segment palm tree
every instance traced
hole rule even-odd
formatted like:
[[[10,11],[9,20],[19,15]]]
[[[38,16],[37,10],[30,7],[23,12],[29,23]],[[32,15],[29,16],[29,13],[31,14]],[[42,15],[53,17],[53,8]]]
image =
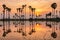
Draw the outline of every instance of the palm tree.
[[[20,8],[17,8],[17,13],[19,13],[19,19],[20,17]]]
[[[18,14],[18,10],[19,10],[17,7],[17,12]]]
[[[11,8],[8,8],[8,17],[10,20],[10,16]]]
[[[26,15],[26,4],[24,5],[22,5],[22,11],[25,7],[25,17]],[[26,20],[26,17],[25,18]]]
[[[25,20],[26,18],[26,4],[25,6]]]
[[[30,11],[32,7],[30,6],[29,6],[29,9]],[[30,16],[29,14],[30,17],[31,15],[31,14],[29,10]]]
[[[31,8],[32,14],[32,18],[33,20],[33,16],[34,8]]]
[[[60,16],[60,10],[59,12],[59,16]],[[60,18],[60,17],[59,17],[59,18]]]
[[[5,17],[5,13],[6,5],[4,4],[2,5],[3,9],[3,20]]]
[[[19,19],[20,17],[21,8],[18,8],[19,12]]]
[[[51,6],[54,10],[54,14],[55,14],[55,10],[57,6],[56,2],[55,4],[54,2]]]
[[[7,20],[7,15],[8,9],[7,11],[8,7],[6,7],[6,18]]]

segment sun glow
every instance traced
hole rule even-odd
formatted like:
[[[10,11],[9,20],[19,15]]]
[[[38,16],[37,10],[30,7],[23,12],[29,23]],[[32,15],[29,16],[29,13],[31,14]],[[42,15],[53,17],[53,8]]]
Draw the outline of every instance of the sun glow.
[[[38,31],[45,31],[46,30],[43,25],[37,24],[35,26],[35,30]]]
[[[36,13],[34,13],[38,16],[41,14],[42,10],[43,9],[36,9]]]
[[[38,24],[36,25],[35,26],[36,31],[40,31],[42,29],[40,27],[42,26]]]

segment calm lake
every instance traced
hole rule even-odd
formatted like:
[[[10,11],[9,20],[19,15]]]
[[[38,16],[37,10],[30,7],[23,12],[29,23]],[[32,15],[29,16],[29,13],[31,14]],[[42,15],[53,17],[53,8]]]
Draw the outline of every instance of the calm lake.
[[[60,22],[53,22],[47,21],[49,22],[43,21],[31,21],[33,22],[27,21],[4,21],[6,22],[0,21],[0,40],[60,40]]]

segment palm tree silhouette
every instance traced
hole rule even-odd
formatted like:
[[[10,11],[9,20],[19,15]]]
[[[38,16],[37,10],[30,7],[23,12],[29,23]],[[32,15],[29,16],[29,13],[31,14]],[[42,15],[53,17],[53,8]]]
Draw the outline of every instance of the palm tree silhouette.
[[[8,19],[10,19],[10,16],[11,8],[6,7],[6,11],[8,11]],[[7,12],[6,14],[6,19],[7,17]]]
[[[19,12],[19,8],[17,8],[17,15]],[[16,13],[15,14],[16,16]],[[19,13],[19,15],[20,15],[20,14]]]
[[[11,8],[8,8],[8,17],[10,20],[10,16]]]
[[[35,14],[35,12],[36,8],[32,8],[34,9],[34,14]],[[34,15],[34,16],[35,16],[35,15]]]
[[[31,6],[29,6],[29,10],[31,10],[32,7]],[[31,16],[31,14],[30,11],[29,11],[30,15],[29,16]],[[31,17],[30,17],[31,18]]]
[[[54,10],[54,14],[55,14],[55,10],[57,6],[56,2],[55,4],[54,2],[51,6]]]
[[[20,9],[19,7],[19,19],[20,17],[21,7]]]
[[[34,8],[31,8],[32,14],[32,18],[33,20],[33,16]]]
[[[25,7],[25,17],[26,15],[26,4],[24,5],[22,5],[22,11]],[[26,20],[26,17],[25,18]]]
[[[7,8],[8,10],[8,7],[6,7],[6,20],[7,18],[7,13],[8,15],[7,11],[8,12]]]
[[[6,5],[4,3],[2,6],[4,10],[3,11],[3,20],[5,17],[5,13]]]
[[[60,10],[59,12],[59,16],[60,16]],[[59,17],[59,18],[60,18],[60,17]]]
[[[26,18],[26,3],[25,5],[25,20]]]
[[[20,16],[21,8],[17,8],[17,13],[19,13],[19,18],[20,20]]]

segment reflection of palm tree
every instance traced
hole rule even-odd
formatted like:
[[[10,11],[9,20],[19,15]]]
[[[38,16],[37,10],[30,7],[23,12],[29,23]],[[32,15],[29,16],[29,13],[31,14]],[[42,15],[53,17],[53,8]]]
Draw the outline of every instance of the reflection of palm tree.
[[[51,6],[54,10],[54,14],[55,14],[55,10],[57,6],[56,2],[55,4],[54,2]]]
[[[5,37],[6,36],[6,32],[4,31],[3,33],[3,37]]]
[[[22,33],[22,36],[26,36],[26,23],[25,25],[26,22],[25,21],[21,21],[21,27],[23,28],[20,29]]]
[[[7,33],[10,33],[11,32],[10,25],[10,21],[8,21],[8,28]]]
[[[20,22],[19,24],[19,28],[17,28],[17,32],[20,33],[21,33],[22,29],[20,27]]]
[[[33,29],[34,25],[33,27],[33,23],[32,21],[32,26],[30,27],[32,27],[31,31],[29,33],[30,36],[31,34],[36,32],[35,29],[34,27]]]
[[[54,32],[50,35],[54,38],[58,37],[57,36],[56,32]]]
[[[55,38],[57,37],[57,33],[55,31],[55,27],[54,25],[54,29],[52,33],[51,34],[52,37]]]
[[[6,36],[5,27],[5,22],[3,20],[3,35],[1,36],[5,37]]]
[[[3,11],[3,20],[5,17],[5,13],[6,5],[4,3],[2,6],[4,10]]]
[[[22,32],[22,35],[25,36],[26,36],[26,33]]]

